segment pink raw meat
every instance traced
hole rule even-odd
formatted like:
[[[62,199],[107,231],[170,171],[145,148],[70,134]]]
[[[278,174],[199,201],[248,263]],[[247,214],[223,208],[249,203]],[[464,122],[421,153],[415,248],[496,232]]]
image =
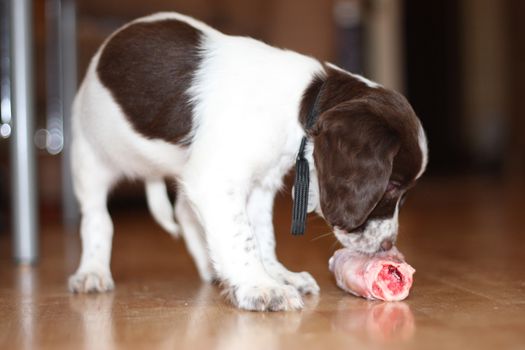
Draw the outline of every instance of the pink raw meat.
[[[377,254],[373,256],[365,255],[353,252],[349,249],[340,249],[335,252],[329,263],[330,270],[334,273],[337,284],[340,288],[353,294],[371,300],[397,301],[405,299],[408,295],[413,282],[413,276],[415,269],[405,262],[402,254],[395,247],[387,252]]]

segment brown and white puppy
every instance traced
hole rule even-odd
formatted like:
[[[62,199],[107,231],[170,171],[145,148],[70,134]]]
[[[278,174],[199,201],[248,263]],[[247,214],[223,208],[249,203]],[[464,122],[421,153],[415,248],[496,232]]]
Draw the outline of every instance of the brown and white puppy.
[[[221,279],[234,305],[247,310],[289,310],[303,307],[301,294],[318,293],[320,288],[307,272],[295,273],[288,270],[276,259],[272,217],[273,200],[285,174],[293,167],[302,137],[308,137],[306,157],[311,161],[310,207],[326,219],[343,245],[358,251],[369,253],[391,248],[397,234],[397,216],[400,198],[423,172],[427,161],[426,140],[419,121],[403,97],[361,77],[303,55],[271,47],[253,39],[225,35],[189,17],[174,13],[160,13],[131,22],[114,33],[95,54],[75,100],[73,111],[73,169],[75,190],[82,209],[81,233],[83,248],[80,266],[68,283],[73,292],[107,291],[114,287],[109,265],[113,227],[106,205],[108,191],[122,177],[145,180],[149,207],[157,221],[173,235],[182,234],[203,280]],[[176,224],[163,179],[174,178],[179,186],[175,209]],[[312,129],[305,130],[305,118],[317,98],[320,115]]]

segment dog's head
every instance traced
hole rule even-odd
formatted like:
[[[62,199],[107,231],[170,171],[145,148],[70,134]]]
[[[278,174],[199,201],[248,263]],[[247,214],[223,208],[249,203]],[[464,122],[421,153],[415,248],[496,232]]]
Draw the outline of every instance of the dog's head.
[[[313,157],[317,174],[314,190],[318,190],[314,208],[332,227],[337,238],[345,247],[364,253],[374,253],[378,251],[390,249],[396,240],[398,228],[398,211],[405,194],[414,184],[424,171],[427,160],[426,138],[420,123],[414,112],[404,97],[397,93],[378,86],[372,86],[350,75],[353,80],[345,87],[353,91],[346,91],[352,98],[344,98],[341,83],[349,79],[338,76],[339,82],[328,81],[323,88],[323,104],[325,108],[311,132],[313,143]]]

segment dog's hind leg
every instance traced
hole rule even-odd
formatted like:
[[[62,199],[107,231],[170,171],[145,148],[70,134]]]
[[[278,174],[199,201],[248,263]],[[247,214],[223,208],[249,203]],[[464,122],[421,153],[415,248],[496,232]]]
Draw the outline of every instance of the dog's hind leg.
[[[83,136],[81,130],[75,133],[72,148],[72,165],[74,189],[79,202],[82,216],[80,230],[82,245],[82,251],[80,264],[75,274],[69,278],[69,289],[73,292],[103,292],[113,289],[114,285],[110,270],[110,263],[113,229],[112,221],[108,212],[106,202],[108,193],[112,185],[117,179],[118,173],[110,168],[95,152],[95,151]]]
[[[187,248],[194,261],[201,279],[206,282],[211,282],[214,277],[214,273],[212,269],[202,226],[189,204],[182,190],[178,192],[175,207],[175,215],[178,222],[182,228],[182,233]]]

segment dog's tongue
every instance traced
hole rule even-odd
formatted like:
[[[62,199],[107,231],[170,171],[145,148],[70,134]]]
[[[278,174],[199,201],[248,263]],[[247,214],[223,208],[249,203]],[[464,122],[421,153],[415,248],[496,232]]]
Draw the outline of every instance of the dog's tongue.
[[[402,254],[394,247],[390,251],[383,253],[379,253],[373,256],[359,254],[347,249],[341,249],[335,252],[329,263],[330,270],[334,273],[338,287],[355,295],[372,300],[398,301],[405,299],[408,295],[413,282],[413,275],[415,271],[410,265],[405,262]]]

